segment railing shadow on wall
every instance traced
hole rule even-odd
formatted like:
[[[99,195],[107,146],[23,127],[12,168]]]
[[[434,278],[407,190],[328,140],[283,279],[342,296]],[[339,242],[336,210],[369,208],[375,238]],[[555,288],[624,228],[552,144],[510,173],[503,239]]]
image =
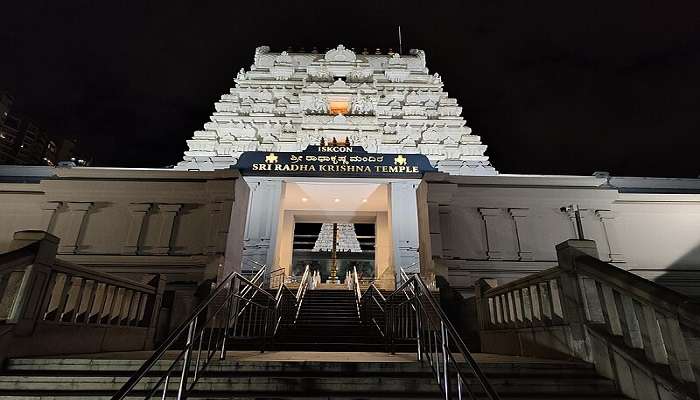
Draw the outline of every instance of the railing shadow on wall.
[[[21,231],[15,233],[11,251],[0,255],[0,360],[11,357],[141,350],[152,349],[159,310],[165,283],[159,275],[146,284],[91,270],[56,258],[56,253],[59,241],[57,237],[42,231]]]
[[[595,242],[588,240],[570,240],[557,245],[558,266],[500,286],[492,287],[487,280],[480,280],[476,288],[477,309],[479,317],[482,351],[494,353],[555,358],[580,359],[594,364],[598,373],[615,381],[624,394],[635,399],[699,399],[700,390],[700,304],[685,296],[598,259]]]

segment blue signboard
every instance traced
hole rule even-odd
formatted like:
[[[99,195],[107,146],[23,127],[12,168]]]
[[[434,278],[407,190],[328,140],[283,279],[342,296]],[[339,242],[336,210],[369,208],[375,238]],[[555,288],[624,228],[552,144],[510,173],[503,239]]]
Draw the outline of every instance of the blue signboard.
[[[419,154],[385,154],[369,153],[359,146],[319,146],[309,145],[303,152],[268,152],[256,151],[243,153],[234,167],[244,175],[267,176],[303,176],[326,177],[389,177],[420,178],[424,172],[436,172],[425,155]]]

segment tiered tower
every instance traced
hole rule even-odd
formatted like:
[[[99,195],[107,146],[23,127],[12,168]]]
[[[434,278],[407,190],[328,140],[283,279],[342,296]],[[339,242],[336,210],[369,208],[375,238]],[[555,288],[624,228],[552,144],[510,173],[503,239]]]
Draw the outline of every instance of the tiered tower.
[[[341,45],[323,54],[286,52],[274,53],[266,46],[256,48],[254,62],[249,71],[240,70],[235,80],[236,85],[215,104],[215,111],[210,121],[188,141],[189,148],[176,168],[206,170],[230,168],[244,151],[300,151],[310,144],[318,144],[322,138],[344,140],[347,136],[353,145],[364,147],[368,152],[393,154],[420,153],[426,155],[433,165],[441,171],[459,175],[493,175],[497,173],[485,155],[486,146],[466,125],[456,100],[444,91],[441,76],[428,72],[424,50],[411,50],[410,55],[388,54],[359,54]]]
[[[350,223],[337,223],[337,238],[333,238],[334,234],[333,224],[329,223],[323,223],[314,247],[312,251],[317,252],[323,251],[328,252],[332,251],[333,247],[333,241],[337,240],[337,246],[336,251],[341,252],[362,252],[361,247],[354,228],[354,225]]]

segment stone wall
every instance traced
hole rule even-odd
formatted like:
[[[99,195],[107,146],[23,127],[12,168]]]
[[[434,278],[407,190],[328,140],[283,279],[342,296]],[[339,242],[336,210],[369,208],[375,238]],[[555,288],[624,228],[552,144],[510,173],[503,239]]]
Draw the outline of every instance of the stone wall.
[[[577,236],[574,214],[560,208],[574,204],[580,207],[585,238],[597,241],[600,259],[689,295],[700,296],[700,180],[686,180],[684,189],[672,180],[658,180],[633,189],[610,185],[607,178],[572,176],[543,176],[509,175],[474,177],[428,174],[425,179],[426,198],[421,206],[427,209],[431,246],[422,246],[430,251],[437,273],[447,275],[451,285],[468,295],[478,278],[494,278],[501,284],[556,265],[555,244]],[[672,184],[659,188],[663,182]]]
[[[248,201],[248,187],[236,171],[201,172],[148,169],[86,168],[47,168],[42,176],[31,176],[31,167],[7,167],[0,171],[0,252],[8,251],[14,232],[22,230],[44,230],[60,238],[58,258],[97,270],[144,281],[154,274],[163,274],[168,281],[164,305],[175,315],[186,316],[190,307],[196,302],[195,289],[206,279],[215,279],[217,275],[240,267],[241,246]],[[171,326],[178,322],[174,320],[161,322]]]

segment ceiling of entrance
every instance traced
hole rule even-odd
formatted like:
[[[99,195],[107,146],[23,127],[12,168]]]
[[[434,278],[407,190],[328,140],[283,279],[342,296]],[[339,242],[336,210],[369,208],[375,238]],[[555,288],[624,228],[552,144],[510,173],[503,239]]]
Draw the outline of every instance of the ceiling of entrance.
[[[365,212],[387,211],[388,205],[387,185],[370,183],[352,183],[286,182],[283,202],[283,208],[289,210],[317,210],[345,212],[350,211],[361,211]]]

